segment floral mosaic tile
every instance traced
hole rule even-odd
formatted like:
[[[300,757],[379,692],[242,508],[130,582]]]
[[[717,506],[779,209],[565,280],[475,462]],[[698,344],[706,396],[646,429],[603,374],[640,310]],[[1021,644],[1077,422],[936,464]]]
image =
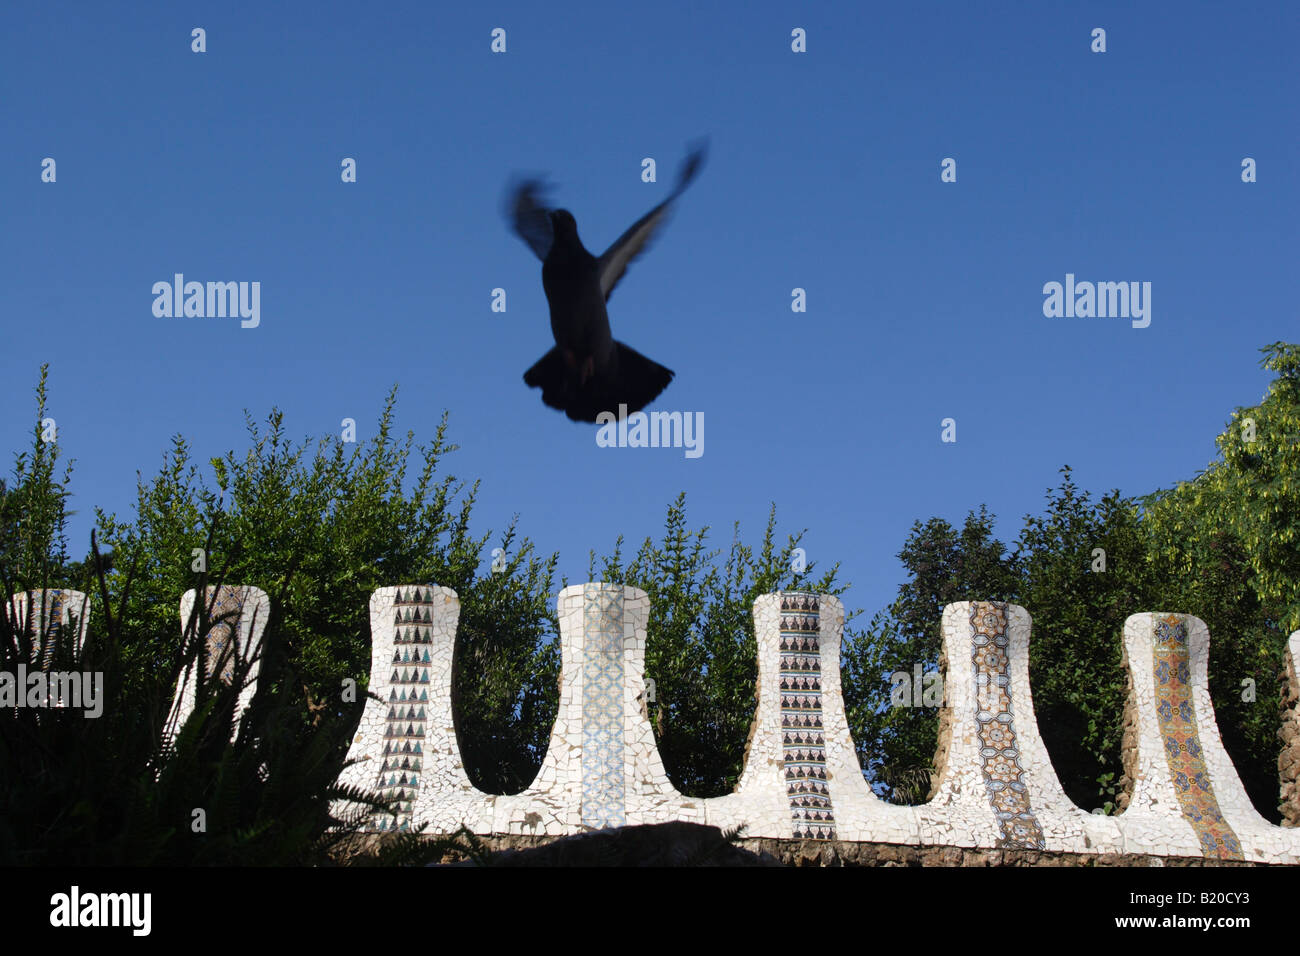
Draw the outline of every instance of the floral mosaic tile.
[[[1153,668],[1156,684],[1156,714],[1166,759],[1184,818],[1192,825],[1200,842],[1203,855],[1223,859],[1242,859],[1242,846],[1232,828],[1223,818],[1207,768],[1196,725],[1196,713],[1190,690],[1190,664],[1187,626],[1179,615],[1168,615],[1155,622],[1153,646]]]
[[[998,847],[1043,849],[1045,845],[1043,830],[1031,806],[1024,768],[1021,763],[1014,720],[1009,669],[1009,639],[1005,604],[994,602],[973,602],[970,611],[971,640],[981,766],[985,787],[1000,828]]]

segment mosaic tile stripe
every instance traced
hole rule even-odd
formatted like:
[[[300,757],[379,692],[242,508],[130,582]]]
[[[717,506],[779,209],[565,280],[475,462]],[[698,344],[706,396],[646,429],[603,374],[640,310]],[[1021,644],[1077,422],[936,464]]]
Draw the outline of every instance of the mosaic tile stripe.
[[[390,687],[381,761],[375,787],[381,796],[395,801],[396,816],[377,812],[372,818],[371,829],[379,832],[411,829],[413,804],[419,791],[424,762],[429,696],[433,614],[432,589],[417,587],[398,590],[394,600],[394,651],[389,679]]]
[[[987,793],[1000,830],[998,848],[1045,849],[1043,830],[1033,811],[1018,748],[1011,697],[1011,680],[1009,672],[1009,638],[1005,602],[972,602],[970,614],[973,671],[975,684],[976,722],[980,743],[981,768]]]
[[[1153,664],[1156,683],[1156,713],[1165,754],[1183,815],[1197,833],[1203,856],[1237,860],[1244,859],[1240,840],[1222,815],[1206,765],[1196,726],[1196,713],[1190,690],[1190,660],[1187,624],[1176,614],[1156,620],[1153,638]]]
[[[800,592],[781,592],[780,597],[780,701],[783,754],[782,766],[790,807],[793,836],[804,839],[831,840],[835,838],[833,810],[827,784],[825,741],[822,706],[819,599],[816,595]]]
[[[186,640],[193,639],[192,626],[198,627],[198,600],[209,617],[209,629],[201,638],[205,672],[230,685],[240,665],[247,667],[244,685],[239,692],[232,723],[232,740],[237,736],[242,718],[256,692],[260,661],[258,650],[269,613],[269,600],[265,592],[251,586],[223,585],[219,587],[209,586],[201,598],[193,588],[182,595],[179,608],[180,625]],[[165,731],[169,736],[175,734],[193,712],[197,699],[199,655],[197,653],[179,676]]]
[[[209,672],[218,674],[222,682],[228,685],[234,681],[238,630],[244,609],[243,589],[228,585],[223,585],[218,588],[208,613],[211,624],[206,639],[206,666]]]
[[[589,584],[584,587],[583,650],[582,789],[581,822],[583,826],[598,828],[624,826],[626,810],[624,770],[624,591],[622,587]]]

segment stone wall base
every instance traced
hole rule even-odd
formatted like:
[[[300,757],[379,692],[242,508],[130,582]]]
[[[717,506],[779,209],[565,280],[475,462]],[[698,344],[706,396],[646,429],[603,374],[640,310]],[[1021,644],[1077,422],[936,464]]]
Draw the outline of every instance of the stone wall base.
[[[1266,864],[1193,857],[1165,857],[1143,854],[1083,854],[1020,849],[1000,849],[765,838],[738,839],[728,846],[718,828],[686,822],[620,828],[565,837],[524,834],[506,834],[474,837],[478,849],[501,855],[491,862],[506,865],[673,865],[677,863],[712,865],[860,866],[909,867],[919,866],[956,867],[1029,866],[1152,867],[1253,866]],[[338,862],[362,865],[392,834],[361,834]],[[458,848],[431,855],[428,862],[450,864],[468,862],[472,854]],[[440,838],[428,836],[429,843]]]

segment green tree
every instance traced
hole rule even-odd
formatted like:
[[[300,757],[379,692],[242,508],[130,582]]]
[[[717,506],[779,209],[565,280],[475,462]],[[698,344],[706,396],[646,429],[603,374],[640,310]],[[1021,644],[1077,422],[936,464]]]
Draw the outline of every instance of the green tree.
[[[0,578],[7,591],[74,584],[98,598],[83,646],[61,641],[49,669],[85,673],[95,678],[95,701],[83,700],[89,716],[73,708],[19,707],[0,722],[0,864],[62,864],[321,863],[324,849],[360,826],[361,814],[348,821],[331,821],[330,800],[344,796],[377,807],[365,792],[341,791],[336,785],[340,760],[335,750],[346,738],[345,715],[331,714],[319,723],[319,733],[305,741],[295,732],[300,718],[291,700],[260,694],[241,723],[239,739],[231,743],[232,717],[241,678],[228,687],[215,679],[200,689],[198,708],[175,739],[163,738],[156,715],[167,710],[171,689],[157,674],[177,674],[188,652],[179,639],[177,622],[168,619],[166,638],[142,632],[139,618],[126,627],[121,613],[133,578],[124,576],[121,595],[110,594],[104,563],[94,550],[85,562],[69,562],[65,531],[70,470],[56,480],[57,447],[46,427],[46,371],[43,367],[37,391],[37,423],[30,450],[18,455],[13,486],[0,487]],[[0,614],[0,670],[10,672],[34,659],[19,622]],[[268,685],[300,681],[286,655],[274,653],[262,666]],[[400,840],[388,858],[408,859],[415,846]],[[277,648],[280,636],[274,621],[268,628],[267,646]],[[199,635],[211,624],[200,607]],[[140,655],[140,647],[155,648],[156,654]]]
[[[924,674],[938,670],[942,642],[942,611],[947,604],[973,600],[1015,600],[1018,584],[1015,565],[1006,548],[993,534],[994,518],[984,506],[968,514],[960,531],[941,518],[915,523],[899,555],[908,576],[890,607],[876,615],[865,629],[846,637],[842,669],[850,728],[864,773],[883,797],[899,803],[923,803],[930,787],[938,733],[939,707],[891,706],[891,675],[900,672],[911,676],[919,663]]]
[[[36,392],[37,406],[31,448],[16,454],[11,481],[0,480],[0,562],[9,577],[4,583],[8,593],[42,588],[84,585],[84,576],[70,572],[66,522],[71,513],[67,508],[72,462],[66,464],[62,476],[58,477],[59,447],[48,425],[48,367],[42,364]]]
[[[528,539],[517,539],[513,525],[499,541],[514,552],[500,573],[488,573],[485,552],[492,534],[472,535],[469,524],[478,488],[437,472],[454,446],[447,441],[445,414],[429,446],[416,449],[411,432],[401,442],[392,435],[395,388],[369,441],[352,445],[334,437],[297,444],[286,437],[282,415],[273,410],[264,430],[249,419],[250,448],[211,460],[214,487],[209,487],[191,461],[188,443],[178,435],[155,480],[139,485],[136,513],[130,522],[100,513],[100,532],[115,554],[110,586],[127,595],[121,614],[126,629],[142,638],[132,646],[138,679],[169,692],[177,676],[158,666],[182,639],[175,609],[181,593],[192,586],[197,549],[215,581],[260,587],[275,598],[272,612],[283,638],[274,650],[293,660],[298,686],[258,683],[264,693],[296,699],[302,715],[301,734],[311,734],[322,713],[340,709],[344,678],[368,683],[370,658],[369,597],[377,587],[407,583],[435,583],[456,589],[463,609],[457,639],[461,673],[455,701],[464,724],[467,771],[485,790],[519,789],[540,763],[546,740],[539,728],[558,703],[553,679],[559,665],[547,645],[555,624],[547,607],[556,557],[539,558]],[[412,457],[418,462],[418,473],[409,475]]]
[[[549,608],[556,557],[542,561],[532,558],[532,547],[526,542],[516,549],[513,522],[500,542],[500,560],[495,571],[462,582],[462,609],[457,631],[453,678],[453,707],[460,750],[469,778],[479,789],[489,793],[515,793],[527,788],[540,768],[558,710],[560,662],[557,617]]]
[[[1137,503],[1113,491],[1094,502],[1088,493],[1079,490],[1067,465],[1059,488],[1049,491],[1046,513],[1026,516],[1015,554],[1021,577],[1019,602],[1031,613],[1033,629],[1030,650],[1030,674],[1037,722],[1061,783],[1073,801],[1086,809],[1106,808],[1115,801],[1122,772],[1121,745],[1127,674],[1122,665],[1122,628],[1128,615],[1160,608],[1162,596],[1147,561],[1147,544]]]
[[[752,607],[758,596],[778,590],[805,590],[838,595],[846,588],[836,582],[837,565],[814,577],[815,562],[797,562],[794,555],[803,534],[789,535],[784,545],[778,545],[774,504],[758,551],[740,541],[738,522],[724,561],[718,565],[719,552],[705,549],[709,528],[689,529],[683,492],[668,508],[664,537],[657,545],[648,536],[633,558],[624,557],[620,535],[613,552],[598,562],[593,551],[590,562],[591,579],[645,589],[650,599],[646,673],[656,684],[656,700],[648,706],[666,773],[678,791],[697,797],[719,796],[733,791],[742,769],[746,743],[755,712],[757,667]]]
[[[1276,374],[1260,404],[1236,409],[1216,441],[1221,456],[1191,480],[1147,496],[1143,502],[1153,567],[1162,583],[1162,606],[1202,617],[1211,631],[1209,682],[1221,734],[1252,801],[1263,815],[1277,821],[1276,739],[1280,673],[1287,634],[1300,626],[1300,345],[1277,342],[1263,348],[1262,367]]]

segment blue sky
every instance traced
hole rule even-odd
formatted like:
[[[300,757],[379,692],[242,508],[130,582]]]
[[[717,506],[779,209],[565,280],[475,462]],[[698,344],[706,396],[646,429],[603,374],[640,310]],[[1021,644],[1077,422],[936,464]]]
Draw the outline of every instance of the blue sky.
[[[1140,494],[1191,477],[1215,457],[1214,438],[1235,406],[1257,402],[1268,382],[1257,349],[1296,336],[1298,5],[1129,4],[754,4],[743,5],[356,4],[10,3],[0,33],[0,259],[4,348],[0,353],[0,442],[10,457],[28,442],[39,364],[47,360],[62,452],[75,458],[73,551],[85,548],[95,504],[129,515],[138,471],[151,476],[176,432],[191,440],[198,461],[247,446],[243,409],[260,419],[278,405],[292,435],[321,435],[351,416],[365,439],[392,384],[400,384],[397,425],[427,440],[448,408],[456,474],[481,481],[478,529],[501,528],[512,518],[576,583],[585,579],[589,552],[660,533],[667,504],[684,489],[692,524],[709,524],[724,548],[734,521],[755,541],[774,501],[782,531],[803,529],[810,560],[841,564],[849,606],[873,610],[891,599],[903,576],[896,555],[913,521],[989,505],[1009,541],[1068,462],[1085,489]],[[615,336],[678,373],[652,409],[704,413],[704,451],[597,448],[595,431],[545,407],[520,376],[552,343],[537,261],[501,218],[505,185],[515,173],[546,173],[595,254],[667,193],[688,140],[710,137],[710,160],[650,252],[632,265],[609,304]],[[152,286],[180,271],[190,280],[261,282],[261,325],[244,330],[237,319],[154,317]],[[1122,318],[1044,318],[1042,286],[1070,273],[1080,280],[1151,282],[1151,325],[1139,330]],[[1258,161],[1258,183],[1241,183],[1242,158]],[[342,158],[357,159],[358,182],[340,182]],[[1092,28],[1107,30],[1107,53],[1090,52]],[[489,52],[494,27],[507,30],[507,53]],[[193,27],[207,30],[207,53],[190,52]],[[645,156],[658,161],[658,183],[640,181]],[[957,183],[939,181],[944,157],[957,160]],[[43,158],[57,160],[57,183],[40,182]],[[807,53],[790,51],[793,28],[807,30]],[[790,311],[793,288],[806,289],[807,313]],[[940,442],[945,417],[957,419],[957,442]],[[495,287],[507,289],[507,312],[490,311]]]

